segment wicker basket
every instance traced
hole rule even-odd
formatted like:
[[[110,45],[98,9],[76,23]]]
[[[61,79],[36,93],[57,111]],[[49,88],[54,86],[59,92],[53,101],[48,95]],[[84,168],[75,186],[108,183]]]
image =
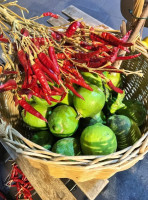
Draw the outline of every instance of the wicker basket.
[[[16,157],[20,154],[26,157],[29,163],[36,168],[48,171],[51,176],[58,178],[68,178],[72,179],[76,181],[84,181],[92,179],[106,179],[112,176],[117,172],[125,170],[131,167],[140,160],[143,159],[144,155],[148,152],[148,115],[145,123],[142,129],[143,135],[141,139],[132,146],[125,149],[109,155],[103,156],[64,156],[51,152],[23,137],[17,130],[23,133],[22,126],[20,119],[19,110],[15,107],[13,102],[11,93],[8,92],[2,95],[0,100],[1,104],[1,112],[4,120],[13,125],[16,129],[9,125],[9,126],[2,121],[0,129],[0,134],[3,138],[4,143],[8,145],[10,148],[16,152]],[[137,70],[142,69],[144,75],[142,78],[135,75],[128,76],[123,80],[126,93],[126,97],[129,99],[136,99],[142,102],[145,106],[148,112],[148,83],[147,79],[148,75],[148,63],[143,56],[142,56],[130,61],[122,63],[122,67],[131,70]]]
[[[24,158],[29,162],[27,163],[31,165],[35,168],[48,171],[50,175],[56,178],[69,178],[75,181],[80,182],[89,180],[94,179],[106,179],[112,176],[117,172],[125,170],[131,167],[140,160],[144,158],[144,156],[148,151],[148,114],[146,120],[146,121],[142,128],[142,132],[143,136],[132,146],[125,149],[106,156],[64,156],[51,152],[36,144],[27,139],[23,135],[25,127],[23,127],[21,121],[18,107],[15,107],[12,94],[10,92],[6,92],[0,96],[0,111],[2,118],[0,126],[0,135],[2,143],[7,146],[9,150],[13,152],[13,158],[16,159],[20,154],[22,159]],[[148,62],[144,56],[141,56],[133,60],[121,63],[123,68],[133,71],[142,69],[144,75],[142,78],[135,75],[129,76],[123,79],[127,99],[136,99],[142,102],[145,106],[148,112],[148,83],[147,79],[148,75]]]

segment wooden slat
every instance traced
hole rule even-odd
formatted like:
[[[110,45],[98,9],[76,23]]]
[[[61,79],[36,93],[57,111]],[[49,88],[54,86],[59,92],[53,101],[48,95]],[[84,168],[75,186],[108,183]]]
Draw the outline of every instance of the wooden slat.
[[[91,181],[81,182],[76,182],[76,183],[78,186],[90,200],[94,200],[104,188],[109,182],[108,180],[89,180]]]
[[[93,26],[100,25],[104,25],[103,23],[96,19],[84,12],[72,5],[70,5],[70,6],[66,8],[63,10],[62,9],[62,13],[63,13],[72,19],[76,20],[77,19],[83,18],[83,21],[88,25]]]
[[[16,161],[20,168],[23,172],[27,178],[38,194],[41,198],[43,200],[76,200],[76,199],[63,183],[60,179],[56,179],[50,176],[48,172],[49,171],[44,168],[42,169],[38,169],[31,165],[30,164],[26,158],[25,156],[19,155]]]
[[[52,17],[51,18],[46,21],[53,26],[56,26],[65,25],[68,21],[64,18],[59,15],[58,14],[58,19],[56,19]]]

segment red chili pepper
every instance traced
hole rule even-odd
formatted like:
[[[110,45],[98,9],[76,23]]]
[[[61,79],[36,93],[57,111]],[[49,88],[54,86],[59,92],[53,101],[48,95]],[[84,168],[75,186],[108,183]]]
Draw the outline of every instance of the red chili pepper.
[[[83,87],[91,91],[93,91],[93,90],[89,85],[85,83],[86,82],[78,79],[70,79],[70,82],[73,83],[74,83]]]
[[[17,164],[15,164],[14,167],[19,174],[23,175],[23,173],[19,168]]]
[[[17,89],[17,85],[15,80],[11,79],[9,80],[5,83],[1,85],[0,86],[0,92],[2,92],[10,90]]]
[[[50,93],[51,90],[46,79],[44,74],[40,68],[40,66],[38,64],[34,63],[33,65],[32,63],[32,68],[37,78],[44,89],[45,89]]]
[[[30,89],[34,87],[37,83],[37,79],[38,80],[36,76],[37,75],[33,75],[31,76],[31,80],[30,84],[28,83],[26,87],[28,88],[24,88],[22,89],[26,89],[30,88]]]
[[[9,40],[6,38],[0,38],[0,42],[9,43]]]
[[[75,76],[76,79],[79,79],[84,81],[83,77],[78,71],[76,68],[69,66],[68,62],[67,64],[65,64],[64,63],[63,68],[67,70],[74,76]]]
[[[26,37],[30,35],[29,32],[26,28],[22,28],[20,32],[22,35]]]
[[[137,54],[128,56],[119,56],[115,59],[118,60],[127,60],[135,58],[141,55],[141,53]]]
[[[38,57],[42,64],[47,68],[53,71],[54,73],[56,71],[55,67],[53,63],[49,57],[49,55],[48,57],[45,53],[41,52],[38,54]]]
[[[119,39],[113,35],[109,33],[105,32],[102,32],[101,36],[104,40],[108,42],[112,45],[116,46],[121,45],[125,47],[129,47],[133,45],[132,43],[128,43],[124,42],[120,39]]]
[[[107,52],[111,50],[109,49],[105,46],[103,46],[98,49],[98,50],[87,53],[77,53],[73,54],[73,57],[77,59],[83,59],[87,61],[94,56],[104,51]]]
[[[88,50],[92,50],[93,48],[93,46],[87,44],[89,43],[82,41],[80,42],[80,46],[81,46],[86,49]]]
[[[3,70],[3,74],[7,75],[12,74],[17,74],[19,72],[15,71]]]
[[[38,58],[36,58],[35,61],[35,63],[39,65],[42,71],[48,75],[49,77],[49,79],[50,77],[52,81],[53,79],[59,86],[60,84],[59,80],[56,74],[55,73],[54,74],[52,70],[48,69],[42,64]]]
[[[88,67],[95,68],[101,67],[103,65],[112,58],[110,57],[112,56],[109,56],[104,58],[98,59],[100,58],[94,59],[93,63],[92,61],[88,63]],[[95,61],[96,61],[96,62],[95,63]]]
[[[70,25],[66,31],[65,35],[68,37],[71,37],[81,25],[82,24],[78,21],[75,21],[71,24]]]
[[[60,73],[59,66],[57,62],[55,51],[53,46],[49,46],[48,51],[50,57],[55,67],[54,70],[54,71],[58,76]]]
[[[48,93],[43,87],[44,98],[50,106],[51,105],[52,105],[50,97],[48,94]]]
[[[60,102],[64,99],[67,94],[65,91],[62,95],[60,101],[59,99]]]
[[[52,79],[50,78],[48,78],[50,77],[45,74],[45,77],[48,82],[54,83]],[[42,71],[44,72],[43,69]]]
[[[46,119],[36,110],[28,103],[23,99],[19,100],[19,103],[21,107],[22,107],[28,112],[33,115],[46,122],[47,122],[47,119]]]
[[[24,181],[23,181],[17,177],[16,176],[13,180],[13,182],[17,183],[17,182],[21,184],[24,184]]]
[[[35,86],[30,89],[33,91],[33,95],[38,97],[41,98],[42,98],[43,94],[42,90],[41,89],[37,83]]]
[[[51,12],[48,12],[41,14],[45,17],[49,16],[54,18],[58,19],[58,15],[55,14]]]
[[[90,39],[93,41],[97,41],[105,45],[108,45],[108,42],[104,41],[100,36],[94,33],[90,33]]]
[[[57,59],[63,60],[67,58],[64,53],[57,53],[56,56]],[[65,54],[70,58],[72,57],[72,54],[68,53]]]
[[[118,47],[114,47],[113,52],[112,50],[113,55],[111,56],[110,60],[113,64],[116,60],[118,55],[119,49]]]
[[[52,86],[53,90],[59,92],[59,93],[63,93],[64,91],[63,87],[57,88],[59,87]]]
[[[0,34],[0,38],[3,38],[3,34]]]
[[[51,34],[51,35],[53,38],[54,39],[58,41],[60,41],[64,36],[64,34],[57,31],[53,31]]]
[[[18,51],[17,54],[20,64],[23,66],[25,73],[25,80],[24,78],[23,88],[26,88],[28,77],[27,76],[28,66],[28,62],[24,51],[22,49]]]
[[[124,91],[119,88],[115,87],[111,81],[111,80],[107,82],[107,85],[113,90],[118,93],[121,93],[122,95],[123,92]]]
[[[32,197],[32,196],[29,190],[22,186],[22,189],[24,196],[25,199],[33,200]]]
[[[128,48],[120,45],[118,45],[118,48],[127,52],[130,52]]]
[[[28,63],[27,76],[28,84],[31,84],[33,76],[33,70],[32,72],[30,61],[28,59]]]
[[[126,41],[128,40],[130,36],[132,31],[131,30],[129,31],[125,34],[125,37],[124,35],[122,39],[120,39],[124,42],[128,42]]]
[[[66,83],[65,86],[69,89],[77,96],[83,100],[85,99],[75,90],[75,88],[70,84]]]

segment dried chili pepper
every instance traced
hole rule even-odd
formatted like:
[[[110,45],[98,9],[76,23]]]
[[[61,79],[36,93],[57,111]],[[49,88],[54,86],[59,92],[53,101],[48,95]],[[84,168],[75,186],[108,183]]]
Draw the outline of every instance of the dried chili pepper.
[[[0,92],[2,92],[10,90],[17,89],[17,84],[15,80],[11,79],[9,80],[5,83],[1,85],[0,86]]]
[[[60,41],[64,36],[64,34],[57,31],[53,31],[51,34],[51,35],[53,38],[54,39],[58,41]]]
[[[80,46],[81,46],[86,49],[88,50],[92,50],[93,48],[93,46],[88,44],[87,42],[82,41],[80,42]]]
[[[55,66],[54,71],[58,76],[60,72],[58,63],[56,57],[55,51],[53,46],[49,46],[48,51],[50,57],[54,65]]]
[[[70,84],[66,83],[65,82],[65,86],[70,90],[77,96],[83,100],[85,99],[75,90],[75,88],[71,85],[73,84],[68,83]]]
[[[49,96],[47,91],[43,88],[44,97],[48,104],[51,105],[52,105],[51,100]]]
[[[112,52],[113,56],[112,54],[110,60],[113,64],[116,60],[118,55],[119,49],[118,47],[114,47]]]
[[[34,189],[29,182],[23,173],[18,167],[15,163],[12,168],[12,170],[9,182],[7,183],[9,186],[10,187],[16,187],[17,190],[16,199],[20,199],[20,198],[32,200],[31,190],[32,191]]]
[[[122,91],[121,89],[114,86],[111,80],[110,79],[107,83],[108,86],[113,90],[118,93],[122,93],[121,94],[123,93],[123,89]]]
[[[47,90],[49,93],[51,90],[46,79],[44,74],[40,68],[38,64],[34,63],[30,63],[33,65],[31,65],[34,72],[36,76],[43,88]]]
[[[71,37],[81,25],[82,24],[78,21],[75,21],[71,24],[70,25],[66,31],[65,35],[68,37]]]
[[[45,74],[46,80],[49,82],[54,83],[52,79],[50,78],[48,78],[50,77]],[[42,70],[44,73],[43,69]]]
[[[6,75],[14,74],[18,74],[18,72],[16,71],[3,70],[3,74]]]
[[[46,119],[36,110],[28,103],[23,99],[19,100],[18,101],[20,106],[24,108],[26,111],[35,116],[38,118],[39,118],[44,121],[47,122],[47,119]]]
[[[98,49],[98,50],[87,53],[77,53],[73,54],[73,57],[77,59],[82,59],[87,61],[88,60],[92,57],[104,51],[107,52],[111,50],[106,47],[107,46],[103,46]]]
[[[41,14],[45,17],[49,16],[54,18],[58,19],[58,15],[55,14],[51,12],[48,12]]]
[[[23,85],[21,86],[24,88],[26,88],[28,77],[27,75],[28,71],[27,73],[28,69],[28,63],[25,53],[21,48],[17,53],[18,58],[20,63],[23,67],[25,72],[25,76]]]
[[[39,65],[42,71],[48,75],[49,77],[49,79],[50,77],[52,81],[53,79],[59,86],[60,83],[58,78],[56,74],[55,75],[51,69],[47,69],[40,61],[37,57],[35,60],[35,63]]]
[[[42,64],[47,68],[53,71],[54,73],[56,71],[55,67],[53,63],[49,57],[49,55],[48,57],[45,53],[41,52],[38,54],[38,57]]]
[[[128,56],[119,56],[115,59],[118,60],[127,60],[135,58],[141,55],[141,53],[137,54]]]
[[[26,28],[22,28],[20,32],[22,35],[26,37],[30,35],[29,32]]]
[[[57,53],[56,56],[57,59],[63,60],[67,58],[68,57],[71,58],[72,56],[72,54],[68,53],[66,53],[66,55],[63,53]],[[66,56],[67,54],[67,57]]]
[[[93,41],[97,41],[105,45],[108,45],[109,43],[103,40],[100,36],[96,34],[91,32],[90,35],[90,39]]]
[[[72,79],[71,77],[70,82],[73,83],[74,83],[83,87],[91,91],[93,91],[93,90],[89,85],[85,83],[85,81],[78,79]]]
[[[123,36],[121,40],[124,42],[128,42],[126,41],[128,40],[130,36],[132,31],[131,30],[129,31]]]
[[[102,38],[110,44],[114,46],[116,46],[121,45],[125,47],[129,47],[133,45],[132,43],[127,43],[122,41],[124,40],[119,39],[115,36],[111,34],[106,32],[102,32],[101,37]]]
[[[9,43],[9,40],[6,38],[0,38],[0,42],[7,43]]]

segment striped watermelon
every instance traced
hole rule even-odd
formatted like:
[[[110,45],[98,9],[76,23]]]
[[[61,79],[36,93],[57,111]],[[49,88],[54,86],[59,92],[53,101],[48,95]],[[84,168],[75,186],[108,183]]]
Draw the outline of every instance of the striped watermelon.
[[[102,124],[98,123],[95,124],[87,127],[83,130],[83,131],[80,138],[80,141],[83,154],[88,155],[107,155],[112,153],[116,151],[117,146],[117,142],[116,137],[113,131],[108,127]]]
[[[109,116],[107,123],[108,125],[116,135],[117,139],[118,147],[119,150],[121,150],[127,147],[132,145],[141,138],[141,134],[140,130],[137,124],[131,119],[126,116],[122,115],[114,115],[110,117]]]

